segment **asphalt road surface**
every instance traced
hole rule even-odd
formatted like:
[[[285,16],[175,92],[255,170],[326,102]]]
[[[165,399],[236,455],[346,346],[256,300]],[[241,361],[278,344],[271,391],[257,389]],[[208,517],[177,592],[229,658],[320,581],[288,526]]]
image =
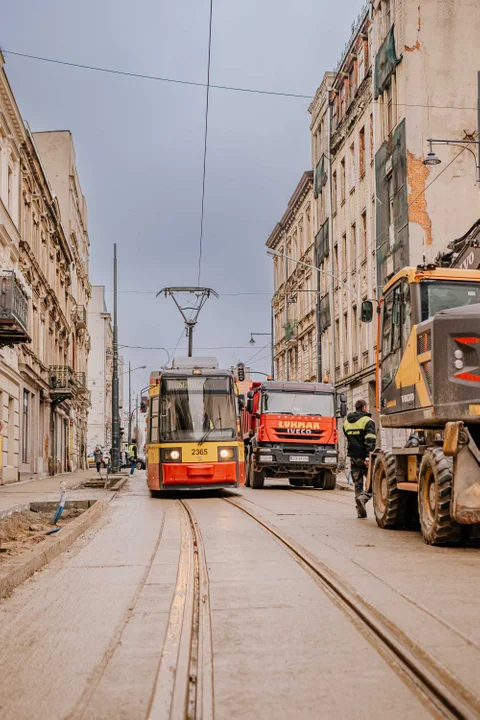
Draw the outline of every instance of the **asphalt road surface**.
[[[67,551],[0,603],[0,716],[1,720],[43,718],[204,718],[400,718],[480,717],[480,625],[477,618],[480,589],[480,548],[434,548],[426,546],[417,532],[382,532],[371,519],[357,520],[352,493],[319,491],[276,484],[264,489],[151,498],[142,471],[112,500],[102,518]]]

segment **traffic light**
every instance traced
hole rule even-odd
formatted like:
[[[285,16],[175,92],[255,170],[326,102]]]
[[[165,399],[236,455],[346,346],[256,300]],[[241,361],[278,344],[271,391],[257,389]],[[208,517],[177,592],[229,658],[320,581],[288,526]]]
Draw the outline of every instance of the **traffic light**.
[[[237,368],[237,372],[238,380],[242,383],[245,379],[245,365],[242,363],[238,363]]]

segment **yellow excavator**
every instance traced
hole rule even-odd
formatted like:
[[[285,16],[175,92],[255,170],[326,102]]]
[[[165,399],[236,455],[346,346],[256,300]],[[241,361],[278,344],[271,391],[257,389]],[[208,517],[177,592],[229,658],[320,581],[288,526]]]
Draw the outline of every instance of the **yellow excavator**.
[[[392,529],[412,526],[418,519],[424,540],[431,545],[457,544],[469,536],[468,526],[480,525],[480,270],[440,267],[436,264],[424,264],[416,267],[406,267],[389,280],[378,303],[368,300],[362,304],[362,322],[371,322],[377,309],[377,404],[383,428],[406,429],[404,447],[394,447],[389,451],[377,449],[371,454],[366,489],[372,493],[376,522],[381,528]],[[392,432],[385,435],[400,437],[402,433]]]

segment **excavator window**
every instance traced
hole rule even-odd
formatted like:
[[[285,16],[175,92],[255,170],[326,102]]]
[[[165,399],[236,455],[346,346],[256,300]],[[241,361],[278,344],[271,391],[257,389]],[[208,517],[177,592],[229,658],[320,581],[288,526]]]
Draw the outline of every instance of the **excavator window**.
[[[395,376],[401,359],[402,329],[402,288],[399,283],[387,293],[385,297],[383,312],[383,334],[382,357],[382,386],[384,390],[391,383]]]
[[[439,312],[453,308],[466,306],[480,303],[480,283],[461,281],[423,281],[421,284],[421,298],[422,320],[426,320],[434,316]]]

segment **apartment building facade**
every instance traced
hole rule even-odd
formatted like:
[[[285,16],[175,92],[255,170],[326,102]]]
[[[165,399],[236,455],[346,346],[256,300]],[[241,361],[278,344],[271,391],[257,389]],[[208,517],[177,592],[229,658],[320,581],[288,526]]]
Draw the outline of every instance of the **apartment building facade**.
[[[307,171],[302,176],[289,202],[285,213],[268,238],[266,245],[273,252],[274,278],[274,292],[272,303],[274,338],[274,358],[275,378],[293,381],[309,381],[317,376],[317,349],[315,345],[316,331],[316,274],[310,266],[313,260],[312,205],[313,195],[313,171]]]
[[[77,388],[70,401],[68,424],[69,428],[69,461],[73,470],[86,467],[87,425],[88,411],[90,403],[87,385],[88,361],[91,344],[87,326],[87,315],[91,292],[89,277],[89,246],[87,204],[81,188],[76,162],[73,138],[69,131],[34,132],[33,137],[43,166],[57,198],[64,230],[72,256],[69,268],[70,274],[70,283],[68,289],[68,315],[71,331],[69,340],[68,367],[73,374]]]
[[[454,239],[463,236],[479,218],[480,206],[474,157],[462,140],[478,138],[478,70],[480,66],[480,50],[476,41],[480,25],[480,15],[469,0],[447,3],[434,0],[373,0],[363,6],[334,72],[326,73],[310,107],[313,178],[312,229],[314,240],[314,263],[318,270],[319,307],[313,332],[319,349],[318,376],[326,376],[347,394],[350,408],[361,395],[374,407],[375,387],[375,327],[361,323],[361,301],[378,298],[387,277],[405,266],[430,261]],[[442,164],[435,168],[424,164],[430,139],[445,140],[455,143],[432,145]]]
[[[51,183],[34,138],[23,121],[4,70],[4,58],[0,55],[0,259],[1,264],[0,341],[0,389],[1,483],[13,482],[23,478],[72,471],[85,465],[85,446],[88,397],[84,376],[74,361],[78,334],[82,329],[75,312],[77,305],[72,294],[72,286],[75,275],[75,254],[66,230],[68,214],[62,215],[59,199]],[[83,365],[87,362],[89,343],[85,336]]]

